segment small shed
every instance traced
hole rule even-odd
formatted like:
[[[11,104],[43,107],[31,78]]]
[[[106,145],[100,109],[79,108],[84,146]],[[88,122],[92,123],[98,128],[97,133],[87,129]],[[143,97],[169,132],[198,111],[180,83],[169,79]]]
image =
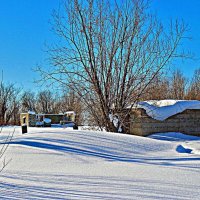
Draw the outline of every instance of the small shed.
[[[44,121],[45,119],[49,119],[51,120],[51,124],[60,124],[61,122],[65,123],[70,122],[74,122],[75,120],[75,113],[74,111],[71,111],[60,114],[37,114],[33,112],[21,113],[20,116],[20,124],[23,125],[25,124],[30,127],[34,127],[40,124],[40,125],[45,124]]]
[[[146,102],[141,103],[138,107],[133,109],[130,115],[130,128],[129,133],[134,135],[145,136],[149,135],[153,133],[176,132],[180,132],[191,135],[200,136],[200,101],[175,101],[170,105],[163,105],[162,107],[162,102],[157,102],[161,105],[157,106],[150,103]]]

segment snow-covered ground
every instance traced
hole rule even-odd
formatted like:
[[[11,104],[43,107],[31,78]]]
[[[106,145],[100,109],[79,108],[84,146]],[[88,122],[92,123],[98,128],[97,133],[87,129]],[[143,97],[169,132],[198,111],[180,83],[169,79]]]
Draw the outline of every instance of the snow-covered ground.
[[[0,175],[0,199],[13,199],[17,200],[22,199],[87,199],[91,200],[100,199],[113,199],[117,200],[134,199],[165,199],[169,200],[178,199],[186,200],[190,199],[195,200],[200,199],[200,138],[185,135],[178,133],[156,134],[147,138],[135,136],[82,130],[75,131],[70,128],[28,128],[29,133],[22,135],[19,127],[17,126],[14,137],[6,153],[6,160],[13,159],[6,168]],[[0,137],[1,139],[14,128],[11,127],[3,128],[4,132]]]

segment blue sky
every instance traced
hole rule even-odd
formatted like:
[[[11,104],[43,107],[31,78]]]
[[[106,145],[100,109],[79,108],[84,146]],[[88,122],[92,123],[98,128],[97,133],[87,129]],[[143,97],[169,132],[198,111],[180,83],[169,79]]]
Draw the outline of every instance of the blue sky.
[[[32,83],[34,78],[36,78],[36,74],[31,70],[38,64],[43,64],[45,58],[44,47],[45,42],[51,41],[55,38],[53,34],[50,30],[51,26],[49,22],[51,18],[52,10],[59,8],[59,0],[1,0],[0,13],[0,68],[4,73],[4,81],[13,82],[19,84],[17,85],[28,90],[36,86]]]
[[[33,85],[33,80],[37,79],[37,75],[32,70],[37,64],[46,65],[45,58],[48,56],[44,53],[45,43],[51,43],[55,38],[54,34],[51,31],[51,26],[49,22],[51,19],[52,9],[58,9],[60,4],[60,0],[1,0],[0,13],[0,70],[4,72],[4,81],[9,82],[16,83],[17,85],[26,89],[38,89],[34,83]],[[182,19],[189,25],[190,29],[189,35],[192,36],[192,40],[184,45],[195,54],[197,58],[200,57],[200,11],[199,13],[200,4],[200,0],[152,0],[152,9],[158,16],[158,18],[166,24],[171,19],[177,18]],[[178,62],[177,67],[181,69],[187,77],[191,77],[194,70],[200,67],[200,60],[197,60],[192,61]]]
[[[190,31],[186,34],[192,39],[184,41],[183,46],[184,44],[184,49],[187,50],[191,51],[194,55],[194,60],[186,60],[183,62],[177,62],[177,63],[176,67],[182,70],[185,76],[189,78],[192,76],[195,69],[200,68],[200,11],[199,13],[200,5],[200,0],[152,0],[152,8],[155,12],[159,18],[165,25],[168,24],[169,20],[174,19],[184,20],[184,21],[188,26]]]

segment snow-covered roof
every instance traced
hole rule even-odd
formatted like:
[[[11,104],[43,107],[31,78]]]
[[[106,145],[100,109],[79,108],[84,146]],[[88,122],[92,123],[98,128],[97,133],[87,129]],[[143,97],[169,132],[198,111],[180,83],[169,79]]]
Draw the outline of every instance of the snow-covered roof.
[[[32,115],[37,114],[33,111],[28,111],[28,114],[34,114]]]
[[[50,115],[54,116],[52,115],[58,115],[62,116],[66,114],[74,114],[75,116],[75,112],[73,111],[68,111],[63,113],[55,114],[39,113],[36,114],[34,111],[28,111],[27,113],[22,113],[20,114],[25,114],[29,113],[27,114],[32,114],[40,116],[46,116],[44,115],[52,116]]]
[[[73,111],[68,111],[63,114],[74,114],[75,116],[75,112]]]
[[[140,102],[137,104],[137,108],[142,108],[146,110],[147,115],[157,120],[163,121],[164,120],[174,115],[182,112],[186,110],[187,109],[200,109],[200,101],[194,100],[186,101],[188,100],[163,100],[159,101],[146,101]]]
[[[39,113],[35,115],[40,116],[47,116],[45,115],[52,116],[56,116],[54,115],[58,116],[56,115],[63,116],[63,114],[49,114]]]

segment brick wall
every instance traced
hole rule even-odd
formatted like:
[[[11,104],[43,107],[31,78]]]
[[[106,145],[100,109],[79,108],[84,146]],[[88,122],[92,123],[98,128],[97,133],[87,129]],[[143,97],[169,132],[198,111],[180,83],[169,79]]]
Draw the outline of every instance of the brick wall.
[[[147,115],[145,110],[143,109],[139,109],[132,111],[132,112],[130,116],[130,134],[138,135],[142,136],[146,136],[153,133],[166,132],[180,132],[192,135],[200,136],[200,110],[186,110],[183,112],[175,115],[163,121],[159,121],[152,118]]]

